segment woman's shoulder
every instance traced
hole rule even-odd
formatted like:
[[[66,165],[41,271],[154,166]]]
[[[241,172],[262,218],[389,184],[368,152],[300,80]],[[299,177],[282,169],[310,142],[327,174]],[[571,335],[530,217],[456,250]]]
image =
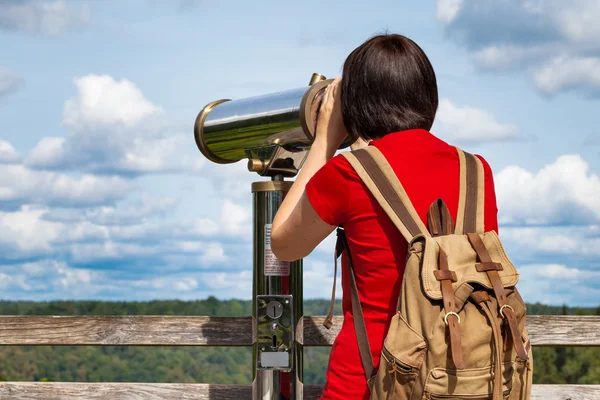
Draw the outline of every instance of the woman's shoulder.
[[[308,183],[307,188],[310,192],[317,188],[319,192],[339,193],[339,194],[348,192],[353,183],[358,183],[360,180],[357,173],[346,158],[341,153],[333,157],[324,164],[313,176]]]
[[[342,179],[347,179],[355,182],[358,175],[354,169],[345,156],[341,152],[330,159],[321,169],[320,173],[324,173],[330,175],[335,175]]]
[[[482,163],[483,167],[486,172],[491,172],[491,167],[489,163],[482,155],[478,154],[473,154],[478,158],[479,158]]]

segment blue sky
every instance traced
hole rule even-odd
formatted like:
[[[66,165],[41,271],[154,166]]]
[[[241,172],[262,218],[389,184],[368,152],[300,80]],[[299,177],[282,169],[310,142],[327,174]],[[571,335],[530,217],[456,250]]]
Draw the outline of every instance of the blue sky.
[[[362,1],[333,2],[307,1],[299,3],[196,0],[163,1],[155,0],[5,0],[0,5],[0,288],[4,299],[90,299],[141,300],[163,298],[195,299],[209,296],[251,298],[251,182],[260,178],[245,171],[245,162],[219,167],[204,160],[194,145],[192,129],[195,116],[206,103],[219,98],[239,98],[306,86],[313,71],[332,77],[339,75],[346,55],[370,36],[387,30],[411,37],[427,51],[437,73],[441,103],[432,131],[443,139],[484,156],[494,169],[500,212],[500,236],[521,274],[520,288],[527,302],[598,306],[600,296],[600,64],[600,4],[583,0],[443,0],[422,2]],[[326,298],[332,281],[332,242],[329,238],[305,260],[306,298]]]

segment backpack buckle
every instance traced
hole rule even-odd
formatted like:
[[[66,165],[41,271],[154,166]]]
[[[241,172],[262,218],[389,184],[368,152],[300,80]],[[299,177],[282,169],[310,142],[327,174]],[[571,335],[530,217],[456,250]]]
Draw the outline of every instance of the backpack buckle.
[[[449,315],[453,315],[457,317],[459,325],[460,323],[460,316],[455,312],[451,311],[451,312],[446,313],[444,317],[444,321],[446,325],[448,325],[448,321],[447,319]]]
[[[503,311],[505,309],[503,308],[508,308],[514,312],[514,310],[510,305],[506,304],[501,307],[499,312],[503,319],[506,319],[506,317]]]

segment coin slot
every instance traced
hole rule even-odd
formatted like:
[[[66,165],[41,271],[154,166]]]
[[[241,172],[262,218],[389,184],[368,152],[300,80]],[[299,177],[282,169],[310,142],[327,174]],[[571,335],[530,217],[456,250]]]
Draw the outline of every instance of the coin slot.
[[[272,345],[273,349],[276,349],[277,347],[277,337],[274,333],[272,336]]]
[[[273,319],[277,319],[280,318],[283,313],[283,306],[280,302],[276,301],[272,301],[267,304],[267,307],[266,312],[269,317]]]

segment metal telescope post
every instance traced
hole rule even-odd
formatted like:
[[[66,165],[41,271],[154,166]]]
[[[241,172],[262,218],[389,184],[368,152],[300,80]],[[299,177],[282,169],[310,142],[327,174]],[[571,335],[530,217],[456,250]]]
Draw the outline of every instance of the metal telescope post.
[[[295,340],[295,330],[299,320],[303,316],[302,301],[302,259],[291,263],[279,261],[270,253],[269,244],[270,224],[289,187],[288,182],[279,181],[256,182],[253,188],[254,263],[253,306],[253,315],[256,320],[257,335],[254,350],[253,399],[260,400],[302,399],[302,348]]]
[[[248,158],[248,170],[271,179],[252,182],[253,208],[253,318],[255,333],[253,349],[253,400],[303,400],[303,347],[296,340],[296,333],[303,315],[302,260],[287,262],[277,259],[271,251],[270,236],[273,219],[292,183],[283,179],[295,177],[304,163],[315,134],[319,103],[325,88],[332,81],[319,74],[313,74],[308,87],[262,96],[231,101],[227,99],[214,101],[206,105],[197,116],[194,128],[194,137],[199,150],[209,160],[219,164],[233,163]]]
[[[263,176],[271,176],[271,181],[252,182],[253,204],[253,258],[254,262],[253,287],[253,315],[256,325],[256,340],[253,350],[253,360],[255,367],[253,378],[253,400],[303,400],[303,346],[296,341],[296,331],[303,316],[303,261],[299,260],[290,263],[279,260],[273,255],[270,245],[270,237],[271,225],[276,213],[292,183],[283,178],[296,176],[307,155],[307,151],[289,150],[275,141],[273,145],[245,151],[248,158],[248,169]],[[326,78],[321,74],[313,74],[309,86]]]
[[[253,362],[255,366],[253,376],[253,400],[301,400],[303,396],[303,348],[296,340],[296,329],[303,314],[303,289],[302,285],[303,265],[302,260],[287,262],[279,260],[272,253],[270,243],[271,225],[276,213],[292,183],[283,179],[296,175],[306,156],[306,151],[291,153],[277,144],[257,151],[247,151],[249,158],[248,166],[249,170],[271,177],[270,181],[252,182],[253,204],[253,316],[256,322],[256,340],[253,351]]]

